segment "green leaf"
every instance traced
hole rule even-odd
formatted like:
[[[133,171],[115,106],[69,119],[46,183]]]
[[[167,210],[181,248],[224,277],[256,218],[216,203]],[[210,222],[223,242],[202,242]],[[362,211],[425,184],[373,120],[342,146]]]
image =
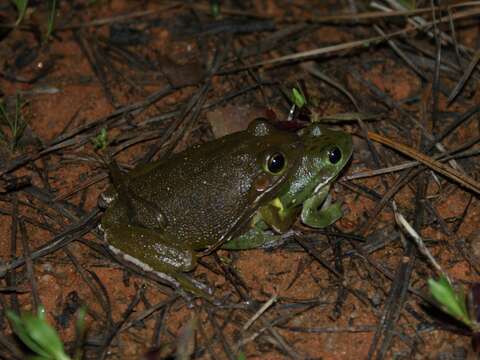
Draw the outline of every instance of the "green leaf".
[[[37,354],[37,359],[69,360],[70,358],[65,354],[63,345],[55,329],[47,323],[43,307],[39,307],[37,315],[29,313],[25,313],[19,316],[10,310],[7,310],[6,314],[10,321],[15,334],[21,339],[24,344]]]
[[[428,282],[430,292],[435,300],[439,303],[444,312],[457,319],[470,327],[472,326],[472,321],[469,316],[467,309],[465,296],[462,289],[455,291],[448,280],[442,275],[439,280],[429,279]]]
[[[17,21],[16,21],[15,25],[18,26],[23,19],[25,15],[26,10],[28,6],[28,0],[12,0],[12,1],[15,5],[17,9],[18,15]]]
[[[49,3],[49,8],[50,10],[47,23],[47,30],[46,39],[48,40],[50,37],[53,31],[55,22],[56,12],[56,0],[51,0],[47,3]]]
[[[291,98],[293,103],[299,108],[302,108],[307,102],[305,98],[301,92],[295,88],[292,88],[292,94]]]
[[[100,131],[100,133],[94,138],[93,142],[95,149],[99,150],[103,150],[107,147],[108,143],[108,135],[107,130],[106,128],[102,128]]]
[[[43,350],[30,336],[25,326],[24,320],[24,316],[20,317],[15,313],[11,310],[7,310],[6,313],[7,318],[9,319],[14,332],[27,347],[34,352],[44,357],[48,357],[48,353]]]
[[[85,331],[85,320],[87,312],[87,307],[85,306],[81,306],[78,311],[76,324],[75,329],[76,327],[77,336],[82,337]]]
[[[10,150],[15,150],[21,137],[22,137],[27,124],[23,117],[21,110],[25,103],[22,99],[17,93],[15,100],[15,113],[13,114],[7,112],[7,108],[5,103],[0,103],[0,124],[5,125],[9,130],[9,134],[0,128],[0,139],[3,140],[9,144]]]
[[[218,18],[220,14],[220,5],[218,0],[211,0],[210,3],[210,5],[211,13],[214,18]]]
[[[237,360],[247,360],[246,356],[243,352],[239,352],[237,355]]]
[[[76,334],[76,339],[75,343],[76,345],[74,354],[73,359],[78,360],[83,359],[83,348],[82,346],[85,338],[86,322],[87,307],[84,305],[79,308],[77,315],[77,318],[75,326]]]
[[[399,0],[399,3],[408,10],[415,10],[416,8],[416,0]]]
[[[63,344],[60,339],[55,329],[50,326],[47,322],[40,318],[26,313],[25,317],[28,316],[28,320],[25,320],[25,326],[31,338],[50,355],[56,359],[60,359],[62,358],[60,354],[64,354]]]

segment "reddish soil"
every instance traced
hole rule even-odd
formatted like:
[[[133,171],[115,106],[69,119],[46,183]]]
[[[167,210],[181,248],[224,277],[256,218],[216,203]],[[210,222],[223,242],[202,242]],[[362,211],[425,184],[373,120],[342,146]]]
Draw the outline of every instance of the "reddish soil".
[[[440,276],[415,246],[410,251],[411,237],[395,223],[392,200],[409,223],[416,226],[430,252],[455,284],[462,284],[467,291],[479,281],[480,259],[478,224],[480,216],[479,192],[459,186],[458,182],[426,169],[402,185],[380,209],[381,200],[407,170],[352,179],[348,177],[415,160],[377,143],[367,146],[364,130],[375,132],[431,156],[439,154],[420,147],[421,140],[437,136],[479,102],[478,71],[473,73],[458,96],[449,104],[446,100],[474,58],[472,48],[478,40],[478,18],[467,14],[479,7],[453,8],[453,13],[468,12],[464,19],[454,19],[462,63],[458,66],[453,43],[444,39],[439,84],[432,86],[435,70],[435,42],[421,30],[392,39],[421,72],[422,78],[386,43],[347,49],[277,66],[245,66],[287,55],[378,36],[374,26],[380,26],[386,34],[409,28],[404,16],[390,18],[381,15],[359,22],[342,18],[322,21],[321,17],[353,13],[347,2],[303,1],[221,2],[219,18],[212,17],[210,1],[185,3],[113,0],[108,2],[74,1],[59,3],[53,36],[47,40],[38,39],[45,36],[48,10],[43,2],[34,2],[18,27],[0,28],[0,95],[9,112],[14,106],[17,93],[25,103],[21,111],[28,126],[16,147],[12,150],[8,126],[1,125],[6,137],[2,144],[0,167],[0,267],[2,279],[0,298],[2,332],[13,347],[18,345],[2,312],[9,308],[32,311],[40,300],[70,353],[75,345],[75,316],[80,305],[88,306],[85,358],[140,359],[151,349],[147,359],[162,359],[183,350],[193,358],[270,359],[288,358],[343,359],[442,359],[475,358],[468,329],[429,305],[427,279]],[[354,156],[331,191],[335,200],[343,203],[344,217],[325,231],[315,231],[297,223],[294,228],[306,247],[291,239],[275,250],[223,251],[205,257],[191,276],[211,286],[220,305],[189,296],[117,261],[105,252],[106,244],[96,228],[97,221],[83,226],[87,231],[59,249],[14,269],[8,267],[15,255],[24,258],[53,241],[55,236],[77,225],[97,208],[97,197],[109,186],[108,171],[92,141],[106,126],[111,149],[117,161],[128,170],[149,154],[155,159],[245,128],[250,120],[259,116],[285,121],[291,105],[287,98],[292,88],[301,86],[307,97],[310,115],[329,118],[345,113],[358,114],[329,125],[354,134]],[[472,179],[480,179],[479,145],[480,125],[477,112],[441,140],[447,152],[473,142],[467,150],[473,153],[456,160],[460,172]],[[0,22],[12,25],[17,18],[15,7],[9,3],[0,5]],[[242,328],[272,296],[278,298],[247,330]],[[29,176],[31,185],[8,190],[2,182]],[[161,90],[166,93],[156,101],[125,111],[125,107],[140,103]],[[331,81],[323,82],[303,66],[307,62]],[[16,358],[13,352],[0,341],[0,357]],[[396,286],[407,291],[403,301],[393,292]],[[218,60],[222,64],[213,77],[207,72]],[[450,37],[449,23],[442,22],[438,28]],[[190,112],[184,117],[187,103],[199,95]],[[418,202],[421,192],[420,176],[426,184],[425,196]],[[12,231],[17,224],[16,247],[12,249]],[[372,10],[359,3],[356,11],[364,13]],[[411,276],[399,276],[411,263]],[[204,99],[200,90],[209,82],[210,86]],[[417,1],[417,7],[430,6],[430,2]],[[431,11],[419,14],[430,22]],[[368,118],[360,125],[358,113]],[[1,290],[12,285],[19,291]],[[345,91],[355,98],[357,109]]]

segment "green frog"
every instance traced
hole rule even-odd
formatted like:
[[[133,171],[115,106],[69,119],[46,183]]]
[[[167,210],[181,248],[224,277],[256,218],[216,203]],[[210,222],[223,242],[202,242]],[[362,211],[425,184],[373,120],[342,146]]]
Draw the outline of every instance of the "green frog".
[[[222,247],[231,250],[249,249],[277,244],[282,237],[277,234],[282,234],[289,230],[298,217],[304,225],[318,229],[327,227],[343,216],[340,203],[331,203],[329,194],[330,186],[348,162],[352,154],[352,140],[351,135],[341,131],[331,130],[320,124],[313,124],[297,132],[305,148],[299,165],[294,171],[292,175],[277,193],[277,196],[267,203],[259,208],[252,219],[250,228],[246,232],[227,243]]]
[[[325,201],[331,183],[348,161],[352,151],[351,137],[346,133],[330,130],[318,125],[312,125],[296,133],[277,129],[264,120],[259,119],[252,122],[245,131],[232,134],[204,144],[192,147],[167,159],[143,165],[122,176],[117,166],[112,166],[111,175],[114,185],[103,195],[103,202],[109,205],[102,219],[101,226],[112,249],[146,269],[155,271],[187,291],[204,296],[202,287],[184,273],[195,268],[197,258],[221,246],[228,249],[246,249],[261,246],[273,241],[290,227],[299,215],[304,224],[318,228],[328,226],[341,216],[340,206]],[[271,229],[276,234],[271,234],[267,229]]]

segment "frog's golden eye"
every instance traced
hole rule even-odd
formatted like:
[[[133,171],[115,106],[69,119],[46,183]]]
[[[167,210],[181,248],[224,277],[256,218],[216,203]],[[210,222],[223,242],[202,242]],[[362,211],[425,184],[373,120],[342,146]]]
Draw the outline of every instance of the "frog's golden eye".
[[[328,156],[329,160],[332,164],[336,164],[337,163],[341,160],[342,156],[341,150],[337,147],[332,147],[328,152]]]
[[[277,174],[279,173],[285,168],[286,162],[284,154],[280,152],[276,153],[274,153],[268,157],[267,162],[267,170],[273,174]]]

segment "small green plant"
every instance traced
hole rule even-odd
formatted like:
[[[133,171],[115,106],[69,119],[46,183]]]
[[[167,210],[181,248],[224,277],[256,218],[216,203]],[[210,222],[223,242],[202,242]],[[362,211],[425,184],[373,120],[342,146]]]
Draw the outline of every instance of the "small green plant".
[[[211,0],[210,3],[210,7],[212,16],[216,19],[219,17],[220,13],[220,4],[218,0]]]
[[[288,116],[287,121],[296,121],[300,120],[305,121],[305,120],[310,121],[311,110],[307,106],[307,98],[299,87],[293,87],[290,94],[287,95],[292,103]]]
[[[87,306],[81,306],[78,311],[77,320],[75,326],[77,342],[76,342],[74,359],[79,360],[83,358],[83,348],[82,346],[84,342],[86,333],[86,322],[85,320],[87,312]]]
[[[445,276],[441,276],[438,281],[431,279],[427,280],[431,294],[438,306],[442,311],[458,320],[467,326],[471,331],[471,335],[472,348],[475,353],[480,353],[480,283],[474,283],[470,285],[468,290],[465,294],[463,288],[454,288]]]
[[[48,12],[47,27],[44,41],[48,40],[53,32],[54,28],[56,13],[56,0],[48,0],[47,3],[49,14]],[[18,26],[23,20],[25,16],[29,1],[27,0],[10,0],[15,6],[18,12],[18,16],[14,26]]]
[[[399,0],[400,5],[404,7],[405,9],[410,10],[415,10],[416,8],[416,0]]]
[[[45,319],[45,310],[41,305],[37,311],[37,315],[30,313],[22,313],[20,316],[11,310],[6,310],[6,315],[10,322],[14,332],[23,343],[37,355],[29,357],[29,359],[42,360],[72,360],[65,352],[63,344],[60,339],[56,331]],[[83,305],[78,311],[77,320],[75,326],[77,339],[74,359],[78,360],[82,359],[83,351],[82,346],[85,335],[85,320],[87,308]]]
[[[18,14],[18,16],[17,20],[15,24],[17,26],[20,24],[24,17],[28,6],[28,0],[12,0],[12,3],[16,6]]]
[[[14,114],[11,114],[4,103],[0,103],[0,125],[4,125],[0,129],[0,139],[9,144],[10,150],[15,150],[23,134],[26,127],[26,123],[23,117],[22,109],[25,103],[17,93],[15,101],[15,107]],[[8,130],[8,132],[5,131],[5,126]]]
[[[93,144],[96,150],[104,150],[108,145],[108,137],[107,130],[106,128],[102,128],[100,131],[100,132],[93,140]]]
[[[53,32],[55,22],[56,12],[56,0],[50,0],[49,2],[48,0],[49,8],[49,14],[47,23],[47,27],[46,40],[48,40]]]
[[[241,352],[240,351],[237,355],[237,360],[247,360],[245,353]]]
[[[39,307],[36,315],[31,313],[22,313],[20,316],[11,310],[6,310],[6,315],[10,322],[14,332],[29,349],[36,354],[30,359],[43,360],[70,360],[71,358],[65,353],[63,344],[56,331],[45,319],[45,311],[43,307]]]
[[[474,322],[470,317],[469,310],[468,312],[466,298],[462,288],[455,290],[452,286],[447,278],[442,275],[439,280],[429,279],[428,283],[431,295],[440,306],[443,311],[471,328],[474,326]]]
[[[307,104],[307,101],[303,93],[296,88],[292,88],[292,92],[291,97],[292,102],[294,103],[296,107],[300,109]]]

